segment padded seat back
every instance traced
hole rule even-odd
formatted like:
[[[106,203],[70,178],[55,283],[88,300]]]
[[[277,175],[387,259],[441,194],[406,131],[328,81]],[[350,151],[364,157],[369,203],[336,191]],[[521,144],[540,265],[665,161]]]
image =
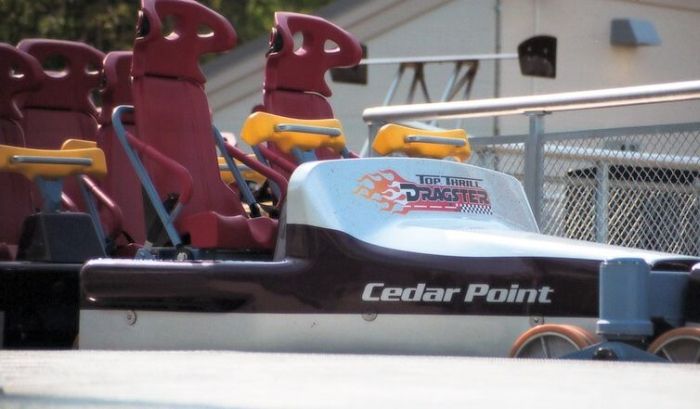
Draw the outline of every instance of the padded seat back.
[[[137,243],[143,243],[145,239],[145,228],[143,202],[140,183],[125,153],[116,136],[112,123],[112,112],[115,107],[121,105],[132,105],[133,101],[131,89],[131,75],[132,53],[125,51],[109,52],[104,59],[102,86],[101,92],[102,106],[98,119],[100,125],[97,135],[98,146],[104,151],[109,172],[107,176],[100,184],[102,188],[120,207],[123,213],[123,229]],[[121,117],[126,129],[134,135],[136,132],[132,115],[126,115]]]
[[[275,23],[270,40],[270,48],[267,58],[265,73],[263,111],[277,115],[305,119],[320,119],[333,118],[333,111],[327,99],[332,93],[325,80],[325,72],[332,68],[353,66],[358,64],[362,56],[361,46],[354,36],[341,28],[319,17],[287,12],[276,12]],[[329,150],[320,150],[316,152],[319,158],[338,158],[338,155]],[[295,50],[294,35],[301,35],[303,39],[299,48]],[[335,43],[333,47],[327,48],[327,42]]]
[[[95,140],[97,132],[97,120],[98,110],[91,98],[91,92],[99,87],[100,77],[104,53],[84,43],[60,40],[44,39],[24,39],[17,45],[18,49],[31,55],[38,60],[42,68],[42,86],[34,92],[21,94],[22,126],[27,147],[45,149],[59,149],[67,139]],[[72,177],[64,181],[64,193],[81,209],[86,209],[77,183]],[[41,206],[36,189],[34,189],[35,207]]]
[[[206,53],[227,51],[236,45],[236,34],[230,24],[221,16],[197,2],[189,0],[143,0],[134,46],[132,67],[135,116],[138,137],[146,143],[182,165],[189,171],[194,181],[193,190],[190,201],[183,209],[175,226],[190,215],[208,211],[213,211],[225,215],[240,215],[245,213],[238,196],[221,180],[212,130],[211,115],[204,90],[205,78],[198,65],[199,57]],[[144,165],[163,200],[167,194],[181,191],[174,179],[167,170],[144,158]],[[163,24],[169,16],[175,24],[172,33],[163,33]],[[205,36],[197,31],[205,26],[211,32]]]
[[[43,39],[27,39],[20,42],[16,48],[35,57],[44,68],[42,87],[35,92],[24,95],[22,104],[23,126],[28,146],[37,148],[58,149],[66,139],[72,138],[77,139],[95,140],[97,129],[97,120],[98,111],[91,98],[91,91],[99,87],[100,75],[104,54],[91,46],[77,42]],[[51,64],[63,65],[63,67],[50,67]]]
[[[9,45],[0,43],[0,144],[18,146],[26,146],[23,132],[19,122],[22,118],[21,112],[16,103],[16,98],[19,94],[37,89],[41,85],[42,73],[39,63],[31,56]],[[30,181],[21,175],[12,173],[0,173],[0,244],[16,246],[19,241],[23,220],[33,212],[32,199],[32,185]]]

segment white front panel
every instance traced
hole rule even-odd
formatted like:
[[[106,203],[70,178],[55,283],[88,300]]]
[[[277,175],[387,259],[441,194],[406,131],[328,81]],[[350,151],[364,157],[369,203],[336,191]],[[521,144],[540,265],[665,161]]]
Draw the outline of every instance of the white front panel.
[[[294,173],[289,184],[287,200],[287,223],[307,225],[340,231],[367,242],[381,246],[433,254],[456,254],[442,248],[452,231],[515,231],[534,232],[538,230],[520,183],[511,176],[461,163],[428,159],[402,158],[370,158],[368,159],[321,161],[303,164]],[[441,239],[436,242],[434,237],[429,237],[429,246],[411,242],[420,235],[422,227],[440,230]],[[460,250],[457,254],[464,255]]]
[[[663,257],[684,258],[679,256],[612,246],[539,234],[522,187],[515,178],[501,173],[455,162],[409,158],[371,158],[367,159],[321,161],[304,164],[297,169],[290,180],[287,199],[287,222],[341,231],[362,241],[382,247],[425,254],[471,257],[546,257],[600,260],[621,257],[640,257],[651,263]],[[410,201],[418,196],[427,198]]]
[[[462,355],[477,356],[506,356],[514,340],[530,326],[529,317],[497,316],[397,315],[381,314],[369,321],[358,314],[268,314],[163,312],[143,311],[136,312],[113,310],[109,311],[83,310],[81,314],[80,349],[222,349],[252,351],[412,354]],[[565,322],[594,330],[595,319],[562,318],[545,320],[553,323]]]
[[[371,158],[350,160],[319,161],[304,164],[297,169],[290,180],[288,198],[288,222],[345,231],[360,238],[383,224],[415,220],[428,220],[432,223],[443,224],[457,223],[461,227],[468,225],[535,232],[537,228],[520,183],[513,177],[500,173],[456,162],[427,159],[403,158]]]

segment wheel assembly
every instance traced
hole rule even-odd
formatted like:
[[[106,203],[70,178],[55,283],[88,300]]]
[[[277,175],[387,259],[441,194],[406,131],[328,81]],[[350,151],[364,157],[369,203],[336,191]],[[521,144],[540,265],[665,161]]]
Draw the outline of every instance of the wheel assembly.
[[[518,337],[511,348],[509,356],[519,358],[533,358],[548,359],[559,358],[567,354],[578,351],[599,342],[598,337],[586,329],[576,326],[571,325],[549,324],[539,325],[526,331]]]
[[[648,348],[648,352],[663,358],[671,362],[684,363],[700,363],[700,328],[696,327],[681,327],[669,331],[663,334],[654,341]]]

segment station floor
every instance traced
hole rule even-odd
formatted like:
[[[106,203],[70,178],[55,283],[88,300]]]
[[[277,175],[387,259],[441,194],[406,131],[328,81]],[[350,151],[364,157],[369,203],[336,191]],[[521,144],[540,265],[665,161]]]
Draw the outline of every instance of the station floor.
[[[0,351],[0,408],[332,408],[592,408],[700,408],[700,365],[687,365],[577,361],[544,361],[477,358],[255,353],[208,351],[131,352],[119,351]]]

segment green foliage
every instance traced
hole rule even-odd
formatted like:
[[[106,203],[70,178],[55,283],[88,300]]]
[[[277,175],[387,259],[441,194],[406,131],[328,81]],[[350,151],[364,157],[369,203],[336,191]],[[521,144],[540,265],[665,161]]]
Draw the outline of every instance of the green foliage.
[[[309,13],[329,3],[331,0],[214,0],[203,0],[202,3],[206,4],[210,7],[218,11],[232,22],[237,32],[240,42],[244,42],[254,38],[263,33],[267,32],[272,26],[274,11],[294,11],[304,13]]]
[[[36,37],[73,40],[85,42],[105,51],[130,49],[132,47],[139,1],[133,0],[0,0],[0,42],[15,44],[24,38]],[[332,0],[203,0],[202,3],[218,11],[232,22],[242,43],[266,32],[271,27],[274,11],[284,11],[310,12],[330,2]]]

